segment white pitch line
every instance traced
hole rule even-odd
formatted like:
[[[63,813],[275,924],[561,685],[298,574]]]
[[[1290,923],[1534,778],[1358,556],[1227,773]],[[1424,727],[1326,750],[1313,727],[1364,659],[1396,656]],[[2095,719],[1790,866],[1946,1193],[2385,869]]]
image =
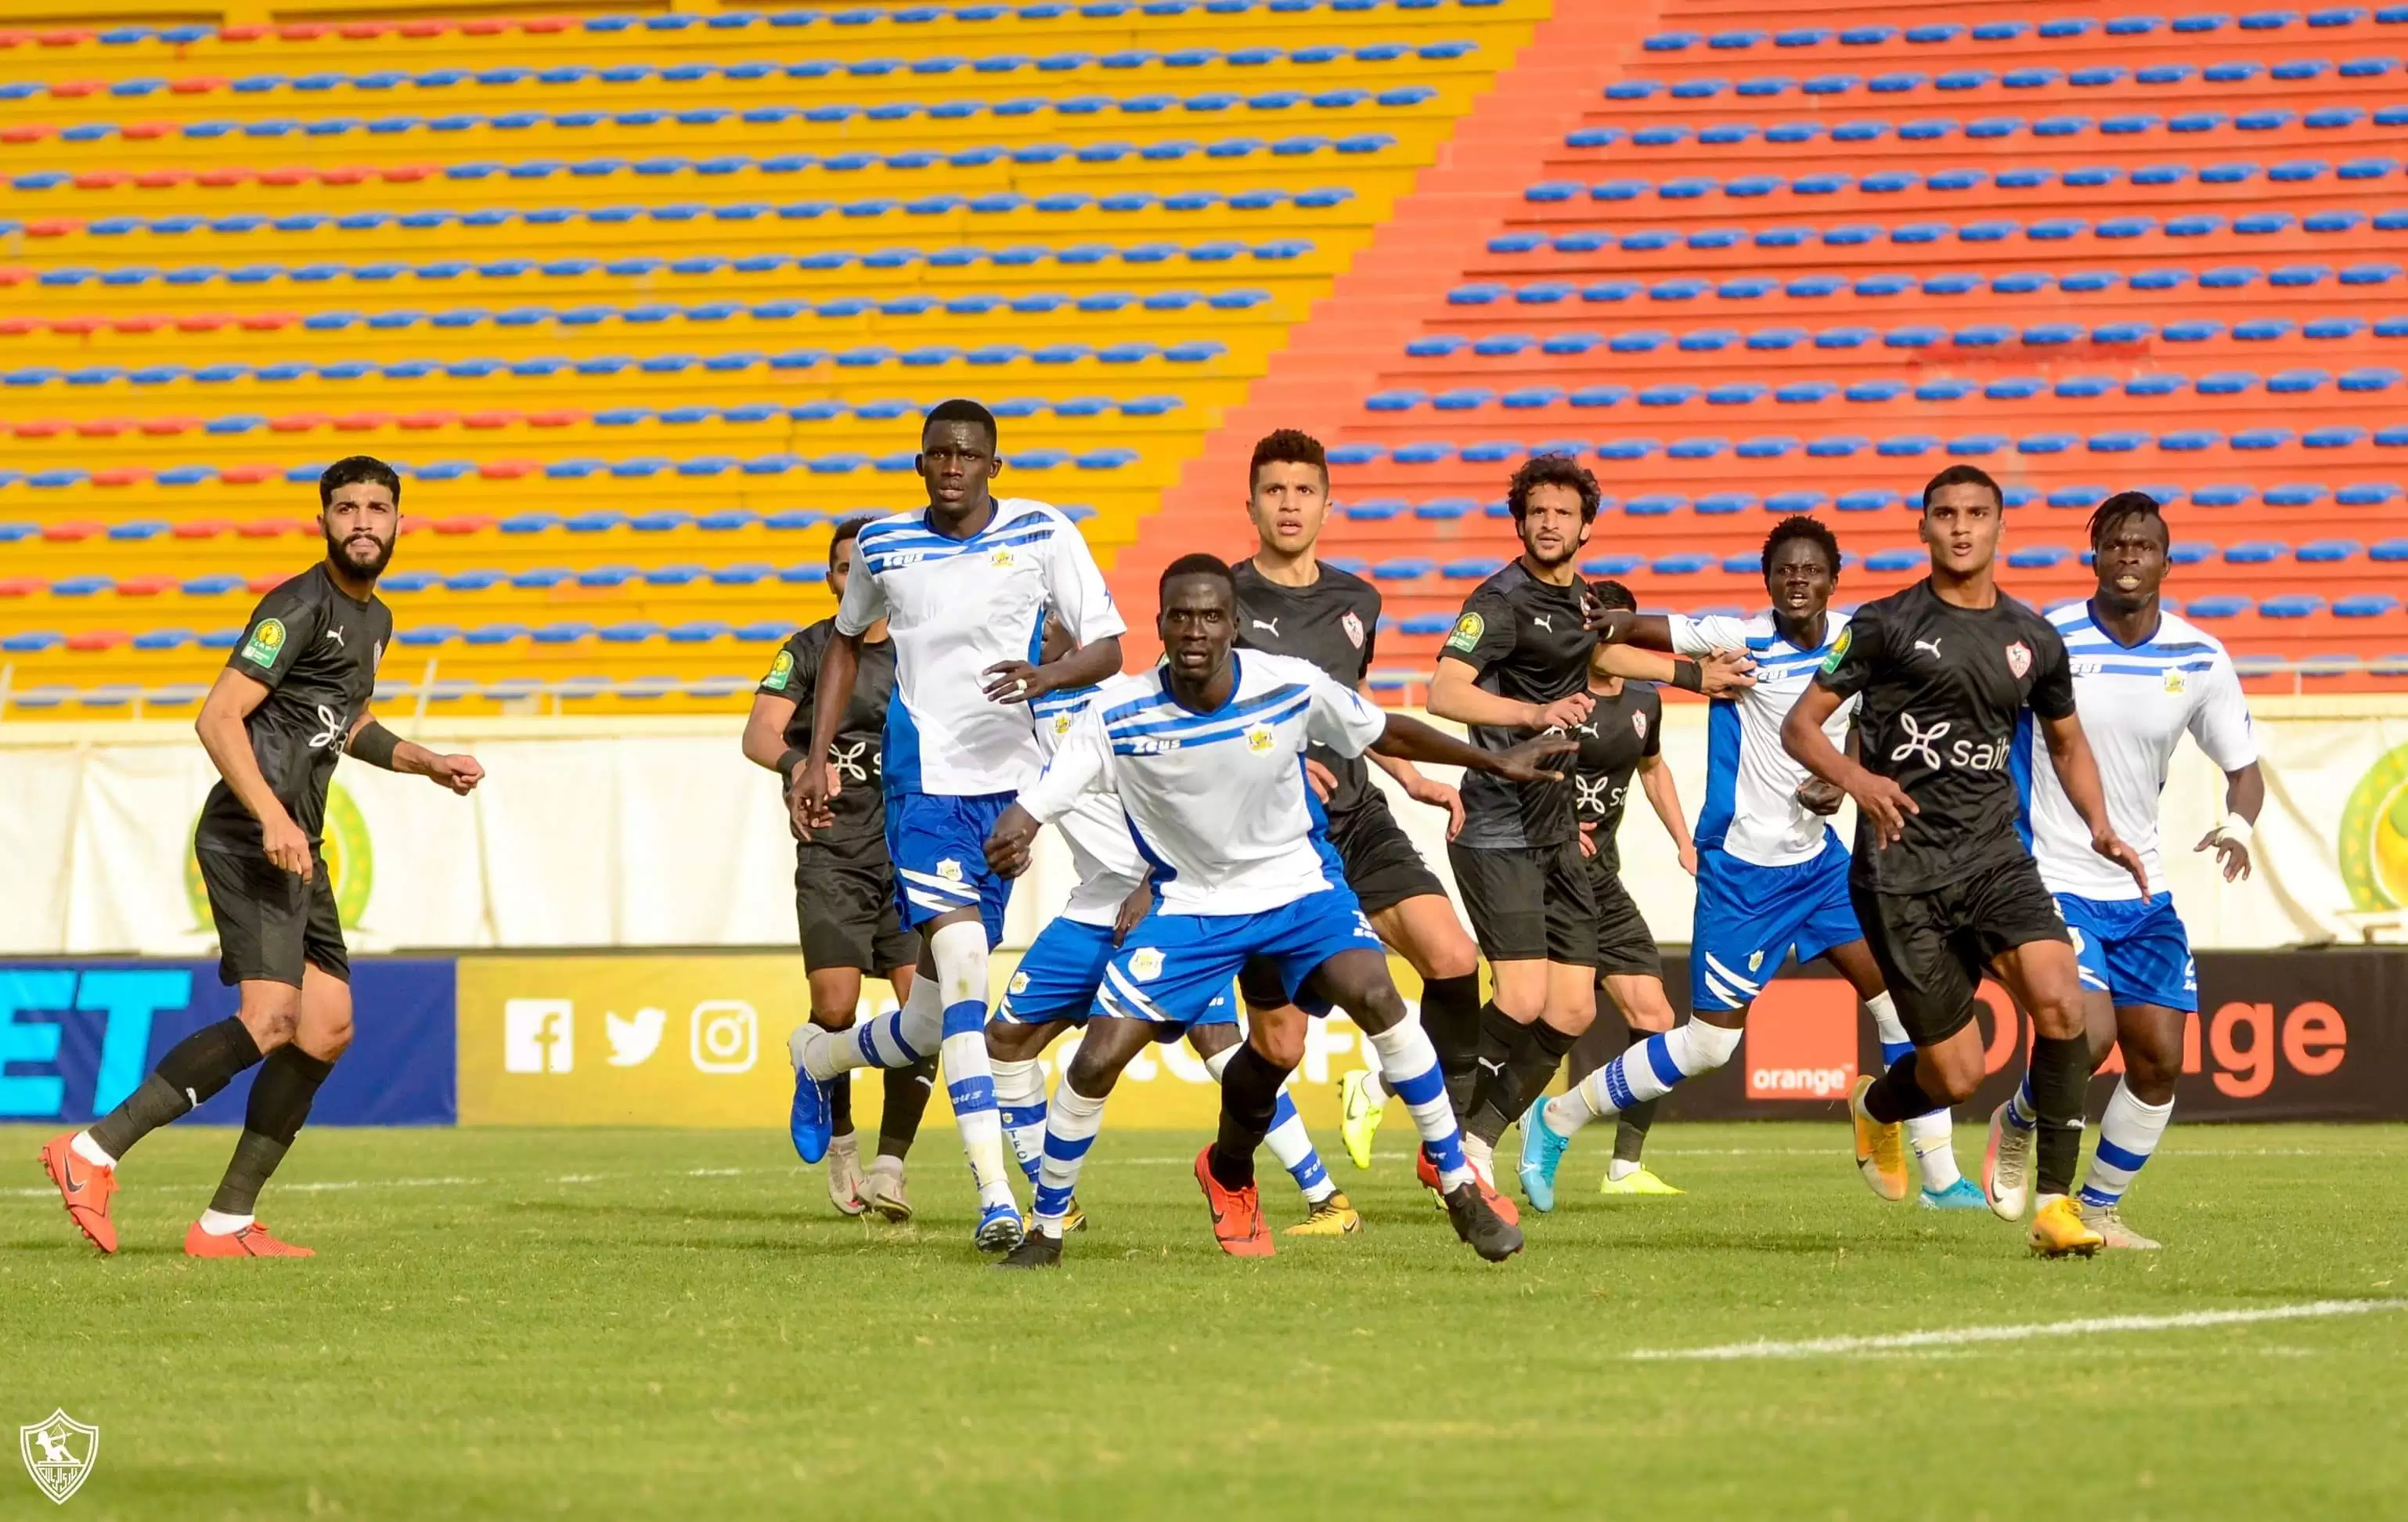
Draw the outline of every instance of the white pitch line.
[[[2347,1315],[2408,1309],[2408,1299],[2347,1299],[2316,1301],[2256,1309],[2198,1312],[2168,1315],[2132,1315],[2084,1318],[2066,1322],[1966,1328],[1874,1336],[1847,1336],[1795,1342],[1762,1341],[1688,1349],[1640,1349],[1626,1355],[1629,1359],[1645,1361],[1793,1358],[2106,1333],[2167,1330]]]

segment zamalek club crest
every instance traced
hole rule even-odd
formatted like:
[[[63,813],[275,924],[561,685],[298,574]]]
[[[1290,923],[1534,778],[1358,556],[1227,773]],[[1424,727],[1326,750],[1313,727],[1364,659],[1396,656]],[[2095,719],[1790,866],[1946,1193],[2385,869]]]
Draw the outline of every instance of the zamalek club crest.
[[[96,1462],[99,1438],[98,1428],[78,1423],[60,1408],[41,1422],[20,1428],[21,1453],[27,1471],[38,1487],[55,1503],[64,1504],[79,1488]]]
[[[1350,610],[1341,616],[1340,626],[1354,647],[1359,651],[1363,646],[1366,637],[1366,629],[1362,620],[1355,612]]]
[[[2027,674],[2032,665],[2032,651],[2021,640],[2006,645],[2004,652],[2011,672],[2015,679],[2020,680]]]

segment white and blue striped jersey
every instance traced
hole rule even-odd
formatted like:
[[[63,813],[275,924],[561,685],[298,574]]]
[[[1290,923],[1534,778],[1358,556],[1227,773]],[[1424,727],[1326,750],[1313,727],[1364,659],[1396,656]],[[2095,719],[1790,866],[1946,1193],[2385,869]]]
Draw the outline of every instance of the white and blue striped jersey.
[[[2218,639],[2169,611],[2147,642],[2123,647],[2094,621],[2087,600],[2046,614],[2066,643],[2080,722],[2099,768],[2113,828],[2146,866],[2151,897],[2166,889],[2160,853],[2158,811],[2171,760],[2183,734],[2188,732],[2212,762],[2228,773],[2249,766],[2258,754],[2245,700],[2230,659]],[[2023,754],[2015,759],[2026,783],[2027,831],[2043,880],[2051,891],[2096,900],[2135,899],[2141,895],[2125,870],[2092,851],[2090,834],[2062,790],[2042,736],[2028,724]]]
[[[1785,718],[1848,624],[1846,615],[1833,609],[1825,614],[1823,645],[1803,651],[1783,638],[1770,610],[1743,620],[1726,616],[1668,617],[1672,645],[1681,653],[1697,657],[1717,650],[1745,648],[1756,660],[1756,685],[1732,698],[1714,699],[1710,707],[1707,788],[1693,838],[1698,850],[1720,849],[1737,860],[1762,867],[1788,867],[1815,858],[1836,837],[1826,819],[1800,805],[1796,795],[1810,774],[1783,749],[1781,733]],[[1843,748],[1856,701],[1852,696],[1838,708],[1823,727],[1834,745]]]
[[[896,657],[896,681],[885,725],[882,774],[886,793],[972,797],[1014,793],[1034,776],[1039,764],[1030,716],[1023,705],[992,702],[983,695],[982,672],[1003,661],[1039,659],[1044,618],[1052,608],[1082,646],[1125,632],[1096,565],[1075,526],[1053,506],[1028,499],[1000,499],[986,528],[966,539],[949,538],[930,527],[925,510],[895,515],[866,526],[854,543],[852,575],[835,621],[838,632],[856,636],[882,616],[888,620]]]
[[[1139,853],[1118,797],[1109,793],[1088,792],[1054,822],[1068,850],[1079,879],[1060,916],[1084,926],[1114,926],[1120,907],[1146,878],[1150,870]],[[1050,765],[1059,745],[1101,687],[1092,686],[1042,695],[1030,702],[1041,762]]]
[[[1107,682],[1068,730],[1043,775],[1018,801],[1041,823],[1061,818],[1091,792],[1116,797],[1137,847],[1154,871],[1163,913],[1240,916],[1275,910],[1341,883],[1314,842],[1315,822],[1303,766],[1307,745],[1321,745],[1350,758],[1365,753],[1384,732],[1387,718],[1379,709],[1305,661],[1253,651],[1232,652],[1238,678],[1229,699],[1211,713],[1193,712],[1172,699],[1162,669]]]

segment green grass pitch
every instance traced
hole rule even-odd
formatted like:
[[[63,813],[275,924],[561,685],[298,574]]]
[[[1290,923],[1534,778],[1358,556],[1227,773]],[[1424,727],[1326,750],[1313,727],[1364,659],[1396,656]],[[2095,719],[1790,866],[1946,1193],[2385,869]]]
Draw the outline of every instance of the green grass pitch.
[[[1651,1160],[1691,1194],[1674,1200],[1601,1200],[1598,1138],[1567,1161],[1564,1203],[1509,1266],[1477,1263],[1412,1185],[1397,1127],[1369,1174],[1332,1160],[1370,1226],[1352,1241],[1283,1243],[1269,1262],[1226,1261],[1212,1250],[1188,1166],[1199,1136],[1106,1131],[1082,1191],[1096,1220],[1054,1276],[993,1273],[969,1248],[968,1183],[950,1134],[924,1140],[911,1181],[921,1220],[904,1228],[838,1219],[773,1133],[491,1130],[308,1133],[265,1201],[264,1219],[322,1253],[313,1263],[189,1263],[178,1250],[231,1144],[227,1131],[171,1128],[130,1158],[117,1207],[125,1250],[100,1261],[41,1187],[35,1130],[1,1129],[0,1423],[36,1423],[58,1405],[103,1432],[86,1487],[57,1514],[12,1463],[0,1478],[0,1515],[104,1517],[2020,1517],[2401,1516],[2408,1503],[2408,1315],[2391,1308],[2318,1318],[1942,1343],[1850,1356],[1633,1360],[1631,1351],[2408,1298],[2407,1127],[2176,1127],[2134,1196],[2134,1223],[2170,1242],[2167,1253],[2039,1264],[2002,1222],[1879,1204],[1856,1179],[1838,1124],[1662,1125]],[[1297,1194],[1265,1156],[1265,1197],[1281,1226],[1300,1214]]]

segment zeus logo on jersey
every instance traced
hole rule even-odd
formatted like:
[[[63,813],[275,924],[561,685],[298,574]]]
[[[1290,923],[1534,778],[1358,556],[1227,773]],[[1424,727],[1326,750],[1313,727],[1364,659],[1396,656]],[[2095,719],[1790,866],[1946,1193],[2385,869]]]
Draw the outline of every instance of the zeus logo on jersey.
[[[1166,754],[1179,750],[1182,742],[1175,738],[1138,737],[1125,742],[1130,752],[1139,754]]]
[[[1937,748],[1952,728],[1951,721],[1942,720],[1927,728],[1913,715],[1901,712],[1899,722],[1907,738],[1888,754],[1893,763],[1915,760],[1934,771],[1951,767],[1976,771],[2003,770],[2008,761],[2012,741],[2003,738],[1983,743],[1962,738],[1950,746],[1944,755]]]

